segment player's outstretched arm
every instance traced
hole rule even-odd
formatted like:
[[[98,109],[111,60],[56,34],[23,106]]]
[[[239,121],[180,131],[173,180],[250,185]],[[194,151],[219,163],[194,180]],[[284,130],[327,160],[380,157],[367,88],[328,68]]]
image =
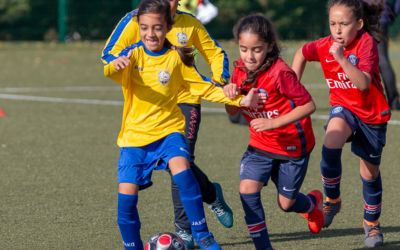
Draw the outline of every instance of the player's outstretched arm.
[[[306,61],[304,55],[303,57],[302,48],[301,46],[296,52],[293,59],[292,66],[293,71],[296,73],[298,79],[301,80],[302,76],[303,73],[306,65]]]
[[[126,56],[120,56],[112,61],[111,63],[104,65],[104,75],[109,78],[121,84],[122,84],[122,80],[124,71],[131,65],[130,60],[131,55],[132,57],[132,50],[130,50]]]

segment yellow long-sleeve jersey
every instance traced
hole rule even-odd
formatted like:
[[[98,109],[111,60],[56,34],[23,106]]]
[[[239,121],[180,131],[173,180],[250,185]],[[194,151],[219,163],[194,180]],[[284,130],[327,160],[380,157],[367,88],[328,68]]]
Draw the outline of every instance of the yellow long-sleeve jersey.
[[[174,24],[166,37],[172,45],[180,47],[193,47],[197,49],[211,67],[213,81],[221,84],[225,84],[229,78],[229,65],[228,58],[225,52],[220,46],[208,33],[204,27],[195,17],[188,13],[177,11],[174,17]],[[136,43],[140,40],[139,27],[137,20],[137,10],[133,10],[123,17],[115,28],[111,35],[108,39],[102,53],[102,60],[106,65],[119,56],[119,53],[132,44]],[[199,104],[201,101],[199,97],[191,95],[190,92],[182,92],[178,99],[178,103],[184,103]]]
[[[174,132],[184,133],[184,128],[185,120],[177,104],[177,98],[180,92],[188,92],[194,96],[201,97],[209,101],[223,103],[239,107],[241,96],[232,100],[224,96],[222,88],[218,87],[206,80],[197,72],[195,68],[184,65],[177,51],[166,47],[157,53],[147,50],[141,41],[140,41],[121,53],[127,53],[128,49],[133,51],[130,60],[130,64],[123,70],[117,71],[112,63],[108,64],[104,67],[104,74],[122,85],[122,89],[124,98],[124,105],[121,128],[118,138],[117,144],[121,147],[132,146],[144,146],[156,141]]]

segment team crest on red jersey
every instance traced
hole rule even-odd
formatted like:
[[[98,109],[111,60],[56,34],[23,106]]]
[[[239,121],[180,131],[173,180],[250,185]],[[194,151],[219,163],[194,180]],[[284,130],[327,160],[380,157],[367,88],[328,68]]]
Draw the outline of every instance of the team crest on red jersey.
[[[259,93],[263,93],[266,94],[267,99],[269,95],[268,94],[268,93],[265,89],[261,88],[259,88],[258,91]]]
[[[353,54],[350,54],[348,57],[348,61],[353,65],[355,66],[355,64],[356,66],[359,60],[357,56]]]

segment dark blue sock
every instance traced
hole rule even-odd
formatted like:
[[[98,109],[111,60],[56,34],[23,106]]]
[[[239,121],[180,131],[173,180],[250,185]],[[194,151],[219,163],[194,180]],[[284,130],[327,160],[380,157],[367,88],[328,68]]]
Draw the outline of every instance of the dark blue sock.
[[[172,175],[173,180],[179,188],[180,197],[186,213],[188,217],[191,224],[192,233],[196,240],[197,240],[207,233],[209,232],[206,221],[205,216],[203,205],[202,198],[197,180],[195,178],[191,169],[187,169],[173,176]]]
[[[325,195],[331,199],[335,199],[340,197],[340,185],[342,169],[341,158],[342,149],[331,149],[323,146],[322,151],[322,158],[320,164],[320,168],[322,176],[322,181]]]
[[[310,208],[313,207],[314,207],[315,202],[315,198],[311,196],[307,196],[301,193],[298,193],[295,203],[287,210],[283,210],[286,212],[306,213],[309,212]]]
[[[141,240],[140,233],[140,229],[141,225],[137,209],[138,195],[129,195],[118,193],[118,210],[117,221],[123,241],[125,249],[134,250],[143,250],[143,244]]]
[[[260,192],[252,194],[240,194],[240,196],[245,215],[245,221],[247,225],[249,233],[252,239],[255,246],[256,250],[261,250],[272,249],[271,243],[269,237],[268,232],[265,221],[265,216],[264,211],[261,200]]]
[[[381,176],[379,173],[379,176],[374,180],[367,181],[362,178],[363,187],[364,207],[364,219],[372,222],[378,220],[380,216],[381,212],[382,190],[382,185]]]

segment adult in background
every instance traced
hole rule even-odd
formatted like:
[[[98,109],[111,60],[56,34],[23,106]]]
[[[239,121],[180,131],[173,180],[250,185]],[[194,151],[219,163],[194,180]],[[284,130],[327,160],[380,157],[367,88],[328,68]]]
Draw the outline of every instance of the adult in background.
[[[380,23],[382,31],[382,39],[378,45],[379,59],[379,66],[383,81],[388,102],[392,110],[400,110],[399,92],[396,87],[396,77],[393,68],[389,59],[388,48],[389,32],[389,28],[394,22],[400,12],[400,0],[384,0],[384,9],[381,15],[380,19]]]

